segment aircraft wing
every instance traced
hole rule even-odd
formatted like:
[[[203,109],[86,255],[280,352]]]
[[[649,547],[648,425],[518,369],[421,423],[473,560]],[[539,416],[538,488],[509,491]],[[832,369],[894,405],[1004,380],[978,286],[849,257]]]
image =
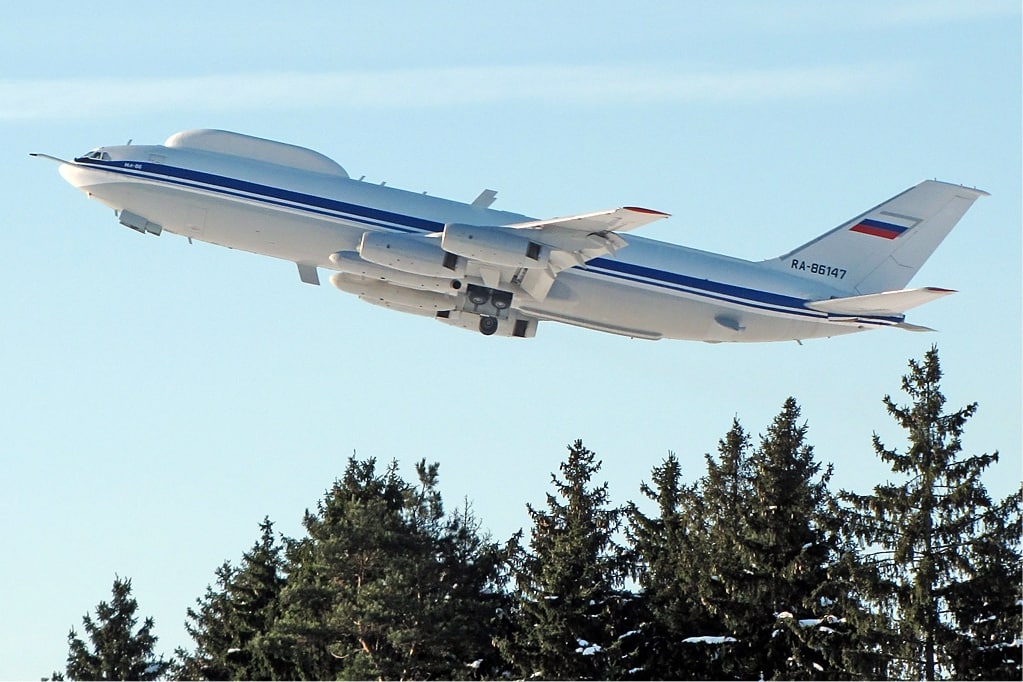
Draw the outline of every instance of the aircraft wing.
[[[654,210],[636,207],[622,207],[620,208],[570,216],[512,224],[508,227],[527,229],[556,229],[561,228],[574,231],[597,232],[605,230],[614,231],[629,231],[656,220],[669,217],[669,214]]]
[[[503,227],[526,233],[529,240],[549,248],[550,252],[545,266],[527,270],[521,281],[521,286],[538,301],[544,300],[559,272],[601,256],[613,254],[619,249],[627,246],[627,242],[616,233],[632,230],[655,220],[670,217],[668,213],[637,207],[622,207],[597,212],[512,224]]]

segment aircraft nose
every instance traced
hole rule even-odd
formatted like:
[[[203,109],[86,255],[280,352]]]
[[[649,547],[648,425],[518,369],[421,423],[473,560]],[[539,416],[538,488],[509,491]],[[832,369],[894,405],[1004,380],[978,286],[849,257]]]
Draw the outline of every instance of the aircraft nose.
[[[89,188],[101,184],[105,178],[102,171],[71,162],[64,162],[59,166],[58,171],[62,178],[72,186],[84,192],[89,192]]]
[[[64,182],[74,185],[76,177],[75,174],[75,167],[70,164],[61,164],[57,167],[57,171],[64,180]]]
[[[83,180],[81,170],[74,165],[66,162],[59,165],[58,171],[62,178],[67,182],[77,188],[81,188]]]
[[[62,178],[70,184],[77,188],[81,188],[83,181],[83,175],[79,167],[74,163],[52,155],[41,153],[31,153],[30,156],[56,162],[58,165],[58,171]]]

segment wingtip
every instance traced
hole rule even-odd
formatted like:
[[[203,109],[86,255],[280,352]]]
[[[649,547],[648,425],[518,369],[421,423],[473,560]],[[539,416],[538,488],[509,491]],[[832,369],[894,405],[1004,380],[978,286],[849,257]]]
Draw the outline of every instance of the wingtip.
[[[669,215],[671,214],[660,211],[641,207],[630,206],[626,206],[625,209],[634,212],[657,216],[666,218],[671,216]]]

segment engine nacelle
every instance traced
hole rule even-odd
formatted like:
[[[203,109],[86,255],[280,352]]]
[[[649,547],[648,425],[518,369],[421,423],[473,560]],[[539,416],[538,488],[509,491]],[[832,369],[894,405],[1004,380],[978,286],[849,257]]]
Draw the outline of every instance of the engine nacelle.
[[[330,255],[330,259],[340,272],[363,277],[387,282],[403,287],[423,289],[445,293],[454,293],[460,290],[463,285],[461,280],[451,277],[442,278],[425,276],[388,267],[367,261],[353,251],[341,251]]]
[[[431,316],[440,311],[450,311],[457,307],[457,297],[435,292],[398,286],[385,282],[343,272],[339,272],[331,276],[331,282],[339,290],[356,295],[368,302],[386,307],[394,307],[405,312],[411,312]]]
[[[442,248],[437,238],[380,232],[365,232],[358,250],[359,255],[366,261],[405,272],[423,276],[448,279],[465,276],[465,261],[452,253],[446,253]]]
[[[549,247],[530,240],[523,230],[493,226],[478,226],[454,223],[446,225],[442,234],[441,243],[443,250],[457,255],[495,265],[520,268],[535,268],[547,266],[550,252]]]

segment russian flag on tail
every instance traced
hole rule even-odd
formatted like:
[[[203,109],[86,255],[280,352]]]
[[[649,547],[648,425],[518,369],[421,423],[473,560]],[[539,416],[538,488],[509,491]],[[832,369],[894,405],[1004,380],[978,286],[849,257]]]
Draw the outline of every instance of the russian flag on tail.
[[[849,229],[851,231],[887,239],[895,239],[910,228],[873,219],[864,219]]]

